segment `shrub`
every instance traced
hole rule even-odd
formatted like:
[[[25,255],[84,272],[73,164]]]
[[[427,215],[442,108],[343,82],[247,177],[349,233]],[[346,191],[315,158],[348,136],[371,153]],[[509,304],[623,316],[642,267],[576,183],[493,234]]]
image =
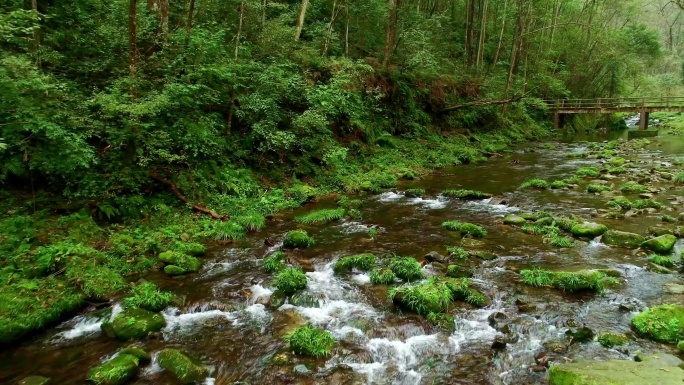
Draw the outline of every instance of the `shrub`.
[[[485,236],[487,235],[487,231],[481,226],[470,223],[463,223],[460,228],[460,231],[462,235],[470,235],[474,237],[480,238]]]
[[[642,193],[648,190],[648,187],[645,186],[633,181],[630,181],[620,186],[620,191],[624,192],[625,193]]]
[[[370,272],[370,282],[374,284],[383,284],[385,285],[393,283],[397,277],[393,272],[393,271],[389,269],[384,268],[382,269],[375,269]]]
[[[156,285],[150,282],[146,282],[139,285],[135,285],[131,291],[131,295],[123,300],[123,304],[125,308],[132,308],[137,307],[156,312],[160,311],[169,306],[172,300],[173,296],[171,292],[166,292],[160,291]]]
[[[597,184],[594,183],[587,185],[587,189],[586,187],[587,192],[592,193],[598,193],[606,191],[610,191],[611,189],[610,187],[602,184]]]
[[[447,221],[442,223],[442,227],[448,230],[453,231],[457,231],[461,230],[462,222],[453,220],[455,221]]]
[[[663,305],[651,308],[633,317],[631,321],[632,326],[641,334],[657,341],[669,343],[677,343],[677,341],[684,340],[684,307],[680,305]]]
[[[676,174],[673,179],[674,183],[679,184],[684,184],[684,172],[682,172],[677,174]]]
[[[394,303],[422,315],[426,315],[430,313],[442,313],[447,311],[452,301],[452,295],[451,291],[447,285],[434,279],[431,279],[421,284],[415,285],[405,285],[398,288],[393,288],[389,294]]]
[[[661,266],[670,268],[675,266],[675,262],[670,258],[668,257],[655,254],[648,256],[649,261],[653,263]]]
[[[337,209],[327,209],[317,210],[309,213],[303,216],[296,217],[295,220],[298,222],[306,224],[310,224],[325,223],[339,220],[344,217],[345,212],[345,208],[339,208]]]
[[[608,162],[610,165],[618,167],[623,165],[626,163],[626,159],[621,157],[617,157],[610,159],[610,161]]]
[[[458,260],[467,259],[470,255],[468,251],[464,249],[459,247],[447,246],[447,251],[449,255],[450,256]]]
[[[315,243],[313,238],[309,236],[305,230],[295,230],[287,233],[284,238],[283,245],[286,248],[306,248],[311,246]]]
[[[575,242],[572,238],[560,236],[554,234],[549,237],[549,245],[556,247],[564,248],[568,248],[573,246]]]
[[[414,258],[410,257],[402,257],[396,256],[391,259],[389,267],[392,272],[399,278],[403,280],[408,282],[418,280],[424,278],[424,273],[420,265]]]
[[[661,203],[655,200],[651,199],[639,199],[641,200],[636,200],[632,203],[632,207],[636,209],[642,209],[653,208],[658,209],[662,207]]]
[[[292,350],[295,354],[316,357],[322,357],[330,355],[332,349],[337,342],[331,334],[323,329],[317,328],[310,324],[307,324],[286,335],[284,338],[285,342],[289,343]]]
[[[577,291],[590,290],[601,293],[605,290],[606,285],[617,284],[618,282],[614,277],[608,277],[605,273],[598,271],[590,270],[575,272],[554,272],[538,269],[533,270],[522,270],[520,273],[525,284],[536,287],[547,286],[551,286],[566,291],[574,292]]]
[[[535,178],[536,179],[531,179],[524,182],[520,187],[523,188],[530,188],[545,189],[549,188],[549,184],[546,180]]]
[[[568,187],[568,183],[569,184],[566,180],[558,180],[551,183],[550,186],[551,189],[560,189]]]
[[[305,288],[307,284],[307,277],[300,269],[291,267],[283,270],[279,273],[275,280],[274,285],[282,292],[286,295],[291,295],[300,290]]]
[[[243,228],[251,231],[255,231],[263,229],[266,225],[266,219],[263,214],[253,212],[249,212],[242,215],[233,217],[232,220]]]
[[[579,177],[585,178],[589,177],[593,178],[597,178],[600,177],[600,172],[597,168],[593,167],[583,167],[579,169],[578,169],[575,175]]]
[[[262,265],[264,269],[269,273],[276,273],[281,271],[286,268],[286,264],[283,262],[287,256],[287,254],[281,251],[276,251],[264,260]]]
[[[372,254],[361,254],[359,255],[355,255],[343,257],[334,264],[333,269],[336,273],[340,273],[345,271],[349,271],[354,268],[365,271],[371,269],[376,262],[376,257]]]

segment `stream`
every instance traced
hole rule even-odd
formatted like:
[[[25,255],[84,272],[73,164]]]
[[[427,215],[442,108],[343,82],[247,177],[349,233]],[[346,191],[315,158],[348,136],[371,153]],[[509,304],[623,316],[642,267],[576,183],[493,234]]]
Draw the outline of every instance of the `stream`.
[[[665,206],[660,211],[622,219],[611,219],[600,216],[610,196],[586,193],[585,188],[538,191],[518,188],[527,178],[554,180],[569,177],[580,167],[595,166],[601,168],[606,159],[568,157],[569,153],[586,151],[589,143],[627,137],[622,131],[604,137],[582,138],[541,146],[537,143],[526,144],[483,163],[446,168],[416,181],[401,181],[397,187],[377,195],[362,195],[361,220],[345,219],[323,225],[305,226],[291,219],[315,209],[335,207],[335,200],[325,200],[273,216],[265,229],[229,246],[212,245],[200,273],[172,278],[158,271],[145,278],[184,297],[185,305],[163,310],[167,325],[159,336],[143,341],[146,348],[153,353],[153,360],[131,384],[176,384],[175,380],[155,363],[154,352],[174,346],[202,358],[213,370],[205,384],[547,384],[549,371],[534,360],[542,352],[558,362],[574,359],[630,359],[635,351],[677,353],[675,347],[636,337],[630,329],[630,318],[647,307],[665,303],[684,303],[683,295],[667,293],[665,284],[683,284],[682,273],[660,274],[645,269],[648,263],[645,252],[606,246],[599,238],[564,250],[545,244],[541,238],[502,223],[505,214],[544,211],[554,214],[574,214],[614,229],[646,235],[649,226],[663,225],[661,215],[684,213],[684,192],[659,179],[648,186],[661,191],[654,197]],[[370,284],[368,274],[356,271],[348,275],[334,275],[332,265],[341,257],[358,253],[395,254],[419,259],[433,250],[446,256],[445,246],[459,246],[462,237],[441,227],[442,221],[457,220],[483,225],[489,233],[476,248],[497,254],[496,260],[471,259],[472,285],[492,299],[484,309],[461,304],[454,309],[454,328],[448,331],[429,324],[424,317],[397,309],[388,299],[388,286]],[[87,369],[110,357],[127,344],[105,337],[99,325],[122,309],[117,303],[113,307],[79,315],[15,347],[0,353],[0,384],[14,384],[30,374],[50,377],[57,384],[83,384]],[[273,277],[260,268],[261,261],[280,246],[285,232],[302,227],[317,241],[310,249],[288,251],[289,258],[301,266],[309,279],[305,294],[312,298],[313,308],[288,304],[273,309],[268,306]],[[622,274],[621,284],[600,295],[591,293],[568,293],[548,287],[537,288],[524,285],[517,270],[538,267],[552,270],[615,269]],[[630,160],[626,167],[647,171],[659,166],[682,171],[671,162],[684,155],[684,137],[662,137],[653,139],[648,145],[616,154]],[[339,342],[331,355],[320,359],[293,356],[281,337],[308,322],[330,331]],[[564,333],[575,325],[586,325],[596,333],[610,331],[625,333],[631,337],[629,344],[609,350],[596,342],[571,343]],[[472,189],[494,194],[493,199],[462,201],[441,196],[444,189]],[[616,188],[630,178],[631,172],[610,180],[615,195],[622,195]],[[406,198],[405,189],[425,188],[424,197]],[[498,336],[504,336],[507,343],[503,349],[491,349]],[[430,263],[422,267],[428,276],[440,274]],[[675,246],[675,262],[684,248],[682,238]],[[380,233],[374,240],[367,234],[371,226]],[[639,194],[624,194],[631,199]]]

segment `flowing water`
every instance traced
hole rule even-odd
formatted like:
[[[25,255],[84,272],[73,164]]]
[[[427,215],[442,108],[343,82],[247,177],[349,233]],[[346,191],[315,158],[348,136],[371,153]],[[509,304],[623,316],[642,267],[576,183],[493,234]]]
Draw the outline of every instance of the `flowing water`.
[[[234,245],[212,247],[200,274],[172,278],[156,273],[147,278],[185,298],[185,305],[163,311],[167,325],[160,335],[143,343],[152,353],[164,347],[178,347],[202,358],[213,369],[208,384],[545,384],[549,373],[534,360],[543,351],[558,363],[568,359],[627,359],[637,350],[675,353],[673,347],[636,338],[620,349],[607,349],[595,342],[571,344],[564,334],[572,325],[586,325],[596,332],[613,331],[631,334],[629,322],[634,312],[659,303],[684,303],[681,295],[668,294],[663,288],[668,283],[682,283],[682,274],[657,274],[644,268],[648,264],[643,253],[603,245],[599,239],[564,250],[545,245],[541,238],[502,224],[504,214],[542,210],[557,214],[575,214],[605,224],[610,228],[646,234],[648,226],[660,224],[663,211],[620,220],[597,217],[609,198],[577,190],[539,191],[518,189],[522,182],[531,178],[560,179],[570,176],[579,167],[601,163],[598,159],[568,158],[566,154],[585,150],[586,142],[556,143],[544,149],[532,144],[484,163],[444,169],[421,180],[401,182],[397,188],[378,195],[363,197],[362,220],[347,219],[324,225],[302,226],[291,218],[314,209],[334,207],[334,201],[324,201],[274,216],[266,229]],[[401,311],[388,300],[388,287],[371,285],[367,273],[359,272],[343,276],[333,275],[332,264],[342,256],[361,253],[410,255],[420,259],[431,250],[445,254],[445,245],[459,245],[461,237],[441,228],[441,222],[455,219],[481,224],[490,232],[477,247],[497,254],[496,260],[470,260],[475,276],[470,282],[493,300],[483,310],[462,305],[453,309],[454,327],[449,331],[429,325],[424,317]],[[124,345],[101,334],[99,325],[122,309],[118,304],[108,309],[85,313],[0,354],[0,384],[13,384],[28,375],[44,375],[58,384],[81,384],[88,368],[112,356]],[[302,227],[317,239],[314,248],[287,252],[307,273],[308,285],[304,293],[311,297],[312,308],[286,304],[278,308],[268,308],[273,278],[259,267],[262,260],[275,250],[286,231]],[[555,289],[524,286],[516,270],[536,267],[552,269],[612,268],[621,271],[624,281],[603,295],[566,293]],[[281,337],[308,321],[331,332],[339,342],[332,355],[322,359],[293,357]],[[659,165],[670,165],[674,158],[684,154],[684,137],[662,137],[646,147],[623,155],[637,167],[648,170]],[[154,361],[143,369],[133,384],[176,384]],[[675,214],[684,211],[684,193],[669,183],[656,198]],[[476,189],[496,195],[493,199],[465,202],[440,196],[443,189]],[[424,198],[405,198],[403,191],[409,188],[424,188],[427,192]],[[503,350],[492,350],[496,336],[503,336],[508,343]],[[429,263],[423,267],[427,275],[442,274]],[[380,232],[374,241],[367,233],[372,226]],[[684,248],[680,239],[676,254]],[[610,182],[619,185],[624,177]]]

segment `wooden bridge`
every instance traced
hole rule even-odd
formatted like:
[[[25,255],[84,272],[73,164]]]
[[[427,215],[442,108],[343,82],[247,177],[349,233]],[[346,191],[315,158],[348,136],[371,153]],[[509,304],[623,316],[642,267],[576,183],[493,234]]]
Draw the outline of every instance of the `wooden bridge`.
[[[640,113],[640,121],[639,128],[645,131],[648,127],[649,113],[662,111],[667,112],[684,112],[684,97],[659,97],[637,98],[631,98],[609,98],[587,99],[570,99],[546,100],[549,110],[553,115],[554,127],[558,128],[562,126],[563,122],[563,116],[570,114],[603,114],[625,112]]]

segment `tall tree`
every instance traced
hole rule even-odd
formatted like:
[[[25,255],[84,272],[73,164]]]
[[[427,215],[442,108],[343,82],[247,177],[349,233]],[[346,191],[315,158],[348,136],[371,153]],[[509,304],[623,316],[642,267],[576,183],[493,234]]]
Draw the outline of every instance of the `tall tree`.
[[[297,20],[295,34],[295,41],[299,41],[302,31],[307,11],[309,3],[309,0],[302,0],[300,9]]]
[[[137,59],[138,55],[137,40],[137,0],[129,0],[129,72],[131,76],[135,76],[137,72]]]
[[[388,0],[388,15],[386,31],[386,37],[384,53],[383,58],[383,67],[387,68],[390,62],[390,59],[392,55],[396,41],[397,36],[398,20],[398,12],[399,0]]]

